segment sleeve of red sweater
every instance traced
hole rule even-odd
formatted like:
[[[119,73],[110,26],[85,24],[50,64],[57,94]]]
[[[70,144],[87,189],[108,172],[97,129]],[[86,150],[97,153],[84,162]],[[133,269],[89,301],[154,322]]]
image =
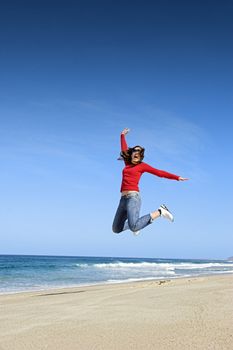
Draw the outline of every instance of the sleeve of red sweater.
[[[121,134],[121,141],[120,139],[121,143],[121,151],[126,151],[128,148],[127,141],[126,143],[125,135],[123,134]]]
[[[179,179],[179,176],[165,171],[154,168],[149,165],[145,163],[141,163],[142,165],[142,172],[147,172],[157,176],[170,179],[177,180]]]

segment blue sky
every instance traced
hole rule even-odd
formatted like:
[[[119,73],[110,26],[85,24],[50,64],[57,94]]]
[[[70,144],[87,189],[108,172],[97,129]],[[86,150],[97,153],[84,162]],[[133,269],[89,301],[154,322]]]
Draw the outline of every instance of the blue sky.
[[[0,51],[1,55],[0,77],[0,194],[0,229],[2,254],[37,254],[197,258],[225,258],[233,254],[233,234],[231,225],[233,188],[232,93],[233,69],[232,23],[233,5],[231,1],[49,1],[11,1],[0,5]],[[119,154],[119,133],[125,127],[132,129],[127,139],[130,146],[140,144],[146,148],[145,161],[155,167],[189,178],[188,182],[176,182],[143,174],[140,185],[143,203],[141,213],[146,214],[165,202],[175,216],[174,225],[161,219],[141,232],[141,236],[135,237],[129,231],[115,236],[111,231],[112,220],[119,201],[122,164],[117,158]]]

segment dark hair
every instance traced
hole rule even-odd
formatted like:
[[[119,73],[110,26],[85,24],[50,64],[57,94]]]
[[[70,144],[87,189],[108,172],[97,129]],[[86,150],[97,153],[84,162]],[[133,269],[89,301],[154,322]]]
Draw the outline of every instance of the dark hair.
[[[138,145],[137,145],[132,148],[128,148],[126,151],[122,151],[120,154],[121,158],[122,157],[126,164],[132,164],[131,158],[133,151],[136,147],[139,147],[141,149],[140,154],[140,161],[141,163],[144,157],[145,148],[144,150],[144,148]]]

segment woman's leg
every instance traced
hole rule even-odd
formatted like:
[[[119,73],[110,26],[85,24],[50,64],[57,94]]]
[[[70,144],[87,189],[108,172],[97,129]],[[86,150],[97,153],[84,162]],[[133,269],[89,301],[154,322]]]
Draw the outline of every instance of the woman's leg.
[[[112,229],[114,233],[119,233],[128,228],[126,224],[127,216],[126,202],[126,198],[122,196],[118,207],[116,212],[112,227]]]
[[[141,217],[139,217],[141,205],[141,199],[139,194],[135,194],[137,195],[129,195],[127,198],[127,207],[128,225],[129,229],[134,232],[138,231],[142,229],[151,223],[152,223],[152,219],[150,214],[145,215]]]
[[[150,213],[151,219],[154,220],[160,217],[161,215],[162,214],[158,211],[160,210],[156,210],[156,211]]]

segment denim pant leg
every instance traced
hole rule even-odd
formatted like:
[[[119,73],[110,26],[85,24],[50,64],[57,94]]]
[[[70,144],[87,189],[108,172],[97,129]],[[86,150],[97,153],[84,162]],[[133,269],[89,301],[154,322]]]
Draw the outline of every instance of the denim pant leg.
[[[145,215],[139,218],[140,211],[141,205],[141,198],[139,194],[134,194],[132,195],[128,195],[127,200],[127,212],[128,222],[125,223],[124,229],[130,228],[129,229],[134,232],[141,230],[152,222],[150,214]]]
[[[126,229],[128,229],[128,227],[125,228],[126,225],[125,225],[127,218],[127,208],[126,203],[127,205],[126,197],[121,197],[120,202],[115,215],[112,227],[113,232],[115,233],[119,233]]]

